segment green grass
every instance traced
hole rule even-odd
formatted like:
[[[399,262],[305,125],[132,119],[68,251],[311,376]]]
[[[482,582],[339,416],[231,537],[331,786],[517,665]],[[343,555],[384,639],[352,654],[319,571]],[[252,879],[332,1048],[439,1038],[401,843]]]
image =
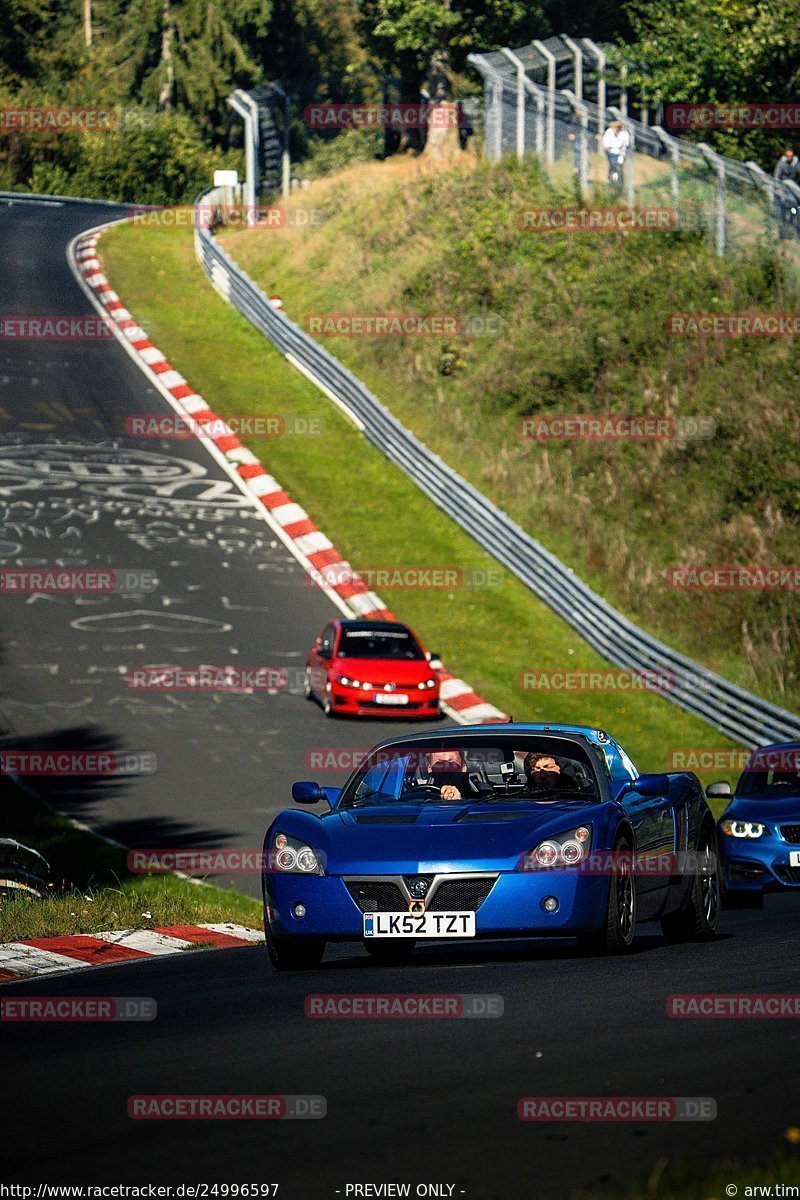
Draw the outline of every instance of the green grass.
[[[106,272],[127,306],[174,365],[220,414],[298,414],[324,421],[324,436],[244,439],[356,568],[391,565],[474,566],[497,572],[497,564],[420,493],[406,477],[360,435],[351,423],[209,287],[195,259],[190,233],[181,230],[116,227],[101,240],[100,251]],[[388,590],[382,596],[399,618],[416,628],[427,646],[442,654],[447,666],[516,720],[588,723],[604,727],[620,738],[642,770],[664,770],[669,747],[732,745],[713,729],[651,693],[540,691],[521,690],[518,683],[522,671],[604,670],[608,665],[526,588],[506,572],[501,572],[502,585],[478,591]],[[302,634],[310,640],[317,630],[308,629]]]
[[[769,1153],[766,1161],[733,1159],[708,1165],[688,1162],[683,1166],[666,1167],[666,1160],[659,1161],[647,1182],[616,1193],[618,1200],[729,1200],[728,1185],[737,1186],[737,1200],[749,1200],[763,1194],[755,1189],[772,1186],[775,1200],[774,1185],[788,1185],[797,1187],[800,1168],[800,1129],[792,1127],[783,1134],[785,1150]],[[588,1200],[588,1194],[576,1190],[572,1200]]]
[[[260,903],[226,890],[192,883],[170,874],[143,875],[129,873],[127,866],[127,851],[77,827],[13,785],[8,779],[0,779],[0,806],[3,815],[2,834],[38,850],[50,862],[52,890],[47,897],[0,901],[0,942],[46,936],[80,934],[106,930],[152,928],[161,925],[233,922],[258,928],[263,923]]]
[[[703,233],[559,234],[522,233],[517,219],[523,207],[576,205],[572,181],[550,186],[535,163],[506,163],[434,172],[410,164],[375,163],[318,181],[293,202],[318,208],[326,220],[312,230],[227,231],[221,242],[258,283],[282,296],[287,313],[302,325],[308,314],[329,312],[492,313],[503,321],[499,336],[474,339],[324,337],[324,345],[354,371],[409,428],[629,617],[673,646],[750,690],[796,711],[800,702],[800,625],[795,592],[681,592],[667,586],[666,569],[679,564],[795,564],[800,520],[800,351],[798,339],[681,339],[668,335],[667,318],[674,312],[798,311],[800,300],[786,244],[776,251],[755,241],[746,255],[718,260]],[[517,435],[521,416],[609,412],[714,418],[717,434],[706,442],[536,444]],[[670,204],[664,170],[643,187],[639,203]]]

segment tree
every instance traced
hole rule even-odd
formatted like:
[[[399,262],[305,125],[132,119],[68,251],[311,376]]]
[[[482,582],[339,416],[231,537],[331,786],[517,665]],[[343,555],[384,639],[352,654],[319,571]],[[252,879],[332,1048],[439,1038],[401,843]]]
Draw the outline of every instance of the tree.
[[[465,69],[467,54],[471,51],[505,45],[517,45],[548,33],[548,29],[539,0],[529,3],[518,0],[359,0],[360,18],[359,29],[368,47],[382,62],[389,73],[398,73],[402,78],[404,99],[416,99],[422,84],[427,83],[433,100],[448,99],[452,93],[453,76]]]
[[[719,103],[794,100],[800,76],[800,0],[711,0],[699,6],[695,0],[633,0],[625,6],[635,38],[634,45],[620,48],[623,57],[636,65],[629,67],[628,81],[644,98],[675,102]],[[719,134],[708,137],[727,153],[748,158],[757,143],[765,144],[759,135]]]
[[[120,30],[115,57],[129,97],[166,111],[175,108],[188,110],[205,134],[220,132],[226,122],[225,101],[230,91],[238,85],[250,86],[261,78],[257,44],[268,32],[271,10],[270,0],[135,0],[120,11]]]

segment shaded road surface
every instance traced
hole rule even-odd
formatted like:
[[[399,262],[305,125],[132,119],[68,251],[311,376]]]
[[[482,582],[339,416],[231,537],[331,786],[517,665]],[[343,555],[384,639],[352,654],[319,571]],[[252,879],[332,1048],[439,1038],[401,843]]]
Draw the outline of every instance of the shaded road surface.
[[[12,1101],[3,1126],[7,1178],[18,1182],[109,1183],[279,1182],[284,1200],[336,1200],[348,1183],[450,1183],[473,1200],[559,1199],[579,1189],[600,1193],[649,1174],[664,1157],[675,1166],[739,1155],[765,1157],[781,1144],[786,1128],[800,1124],[797,1083],[800,1043],[797,1020],[677,1020],[666,1017],[665,1000],[673,992],[796,992],[800,897],[769,900],[763,913],[727,913],[721,938],[710,946],[668,946],[647,926],[632,957],[622,960],[583,959],[568,941],[426,947],[406,969],[375,966],[360,950],[337,947],[317,972],[275,975],[263,949],[196,954],[4,987],[2,996],[46,994],[151,996],[158,1002],[158,1019],[146,1024],[2,1026],[4,1093]],[[522,1096],[694,1096],[715,1098],[719,1112],[714,1122],[669,1124],[530,1124],[516,1120],[516,1102]],[[313,1094],[327,1097],[328,1116],[319,1121],[142,1121],[127,1118],[128,1096],[170,1094]],[[504,1017],[485,1020],[320,1020],[303,1015],[307,993],[492,993],[503,997]]]

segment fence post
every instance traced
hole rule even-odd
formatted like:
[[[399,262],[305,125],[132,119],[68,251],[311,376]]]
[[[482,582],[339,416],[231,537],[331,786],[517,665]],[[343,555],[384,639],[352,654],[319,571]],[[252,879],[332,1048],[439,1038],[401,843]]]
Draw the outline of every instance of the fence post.
[[[531,44],[536,49],[547,64],[547,129],[545,162],[551,166],[555,160],[555,74],[556,62],[555,57],[549,49],[539,40],[534,40]]]
[[[579,157],[579,181],[581,196],[585,195],[588,185],[588,124],[589,116],[587,107],[569,90],[565,89],[562,94],[567,98],[578,116],[580,124]]]
[[[516,149],[517,157],[521,162],[525,153],[525,87],[526,75],[524,63],[508,48],[502,47],[501,52],[515,67],[517,74],[516,119]]]
[[[698,148],[717,174],[717,188],[715,245],[718,256],[724,257],[726,252],[726,184],[725,180],[726,170],[724,158],[711,149],[706,143],[699,143]]]
[[[598,133],[601,137],[604,132],[606,117],[606,83],[605,79],[606,53],[589,38],[583,38],[582,42],[596,58],[597,66],[597,87]]]
[[[670,184],[673,203],[677,213],[680,198],[678,165],[680,160],[680,153],[677,141],[665,132],[661,126],[657,124],[652,127],[653,131],[668,151],[670,158]]]
[[[562,33],[561,39],[568,49],[572,52],[574,61],[574,94],[578,101],[581,101],[583,97],[583,54],[579,45],[571,38]]]
[[[756,184],[762,186],[766,192],[767,198],[767,205],[765,221],[765,232],[768,236],[772,229],[772,222],[775,206],[775,193],[776,187],[775,180],[770,176],[755,162],[747,161],[744,165],[750,172]]]

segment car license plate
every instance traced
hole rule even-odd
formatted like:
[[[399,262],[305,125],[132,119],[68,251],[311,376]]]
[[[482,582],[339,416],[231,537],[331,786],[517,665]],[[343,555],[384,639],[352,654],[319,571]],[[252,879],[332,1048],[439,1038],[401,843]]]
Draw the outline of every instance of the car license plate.
[[[376,693],[374,700],[376,704],[391,705],[404,705],[408,703],[408,696],[404,694],[390,693]]]
[[[475,912],[436,912],[417,915],[388,913],[364,913],[363,918],[363,938],[466,938],[475,936]]]
[[[796,851],[790,851],[789,856],[789,865],[795,867],[800,866],[800,850]]]

